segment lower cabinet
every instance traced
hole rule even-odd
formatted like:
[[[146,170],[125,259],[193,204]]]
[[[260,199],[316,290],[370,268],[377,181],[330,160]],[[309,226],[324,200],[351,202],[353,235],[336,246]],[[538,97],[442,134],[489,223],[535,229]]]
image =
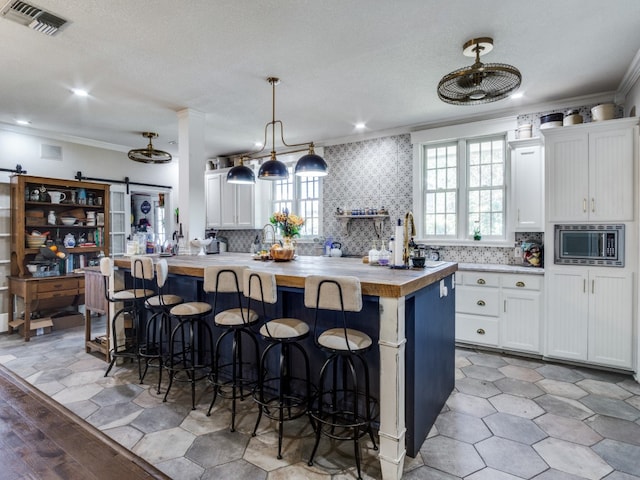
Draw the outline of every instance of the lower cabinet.
[[[540,353],[540,317],[542,297],[543,276],[536,274],[495,273],[459,271],[456,275],[456,340],[460,342],[533,353]]]
[[[547,356],[563,359],[582,361],[607,366],[622,368],[632,368],[633,334],[633,274],[624,270],[603,268],[568,268],[548,273],[548,297],[546,329],[547,333]]]

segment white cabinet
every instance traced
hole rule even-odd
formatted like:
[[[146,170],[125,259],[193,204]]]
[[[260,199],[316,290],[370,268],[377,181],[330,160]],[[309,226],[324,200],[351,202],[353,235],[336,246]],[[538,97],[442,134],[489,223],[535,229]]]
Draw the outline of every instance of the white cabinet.
[[[544,231],[544,162],[541,141],[538,137],[530,139],[518,140],[508,142],[511,149],[511,175],[512,181],[511,196],[512,214],[514,229],[516,231],[535,232]]]
[[[206,228],[241,229],[252,229],[260,227],[256,218],[255,185],[231,184],[226,182],[226,171],[213,173],[208,173],[205,177],[206,211]]]
[[[540,353],[540,320],[543,280],[543,275],[536,274],[470,272],[456,272],[456,340],[460,342],[532,353]]]
[[[541,332],[540,325],[542,301],[542,293],[543,275],[536,275],[511,274],[502,276],[502,311],[500,323],[500,345],[504,348],[535,353],[540,353],[540,338]]]
[[[632,368],[633,328],[633,275],[627,270],[600,268],[565,268],[548,273],[548,287],[546,324],[547,336],[547,356],[571,360],[585,361],[605,366],[624,368]]]
[[[637,136],[637,119],[632,118],[543,130],[545,141],[546,202],[548,222],[596,221],[602,222],[633,221],[634,135]]]

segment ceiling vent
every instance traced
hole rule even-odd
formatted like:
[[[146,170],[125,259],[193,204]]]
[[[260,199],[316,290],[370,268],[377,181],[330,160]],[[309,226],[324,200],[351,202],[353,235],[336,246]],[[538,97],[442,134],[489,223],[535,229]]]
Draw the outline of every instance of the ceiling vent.
[[[67,21],[53,14],[28,3],[18,0],[10,0],[2,9],[0,13],[6,18],[26,26],[32,29],[50,36],[56,34],[59,30]]]

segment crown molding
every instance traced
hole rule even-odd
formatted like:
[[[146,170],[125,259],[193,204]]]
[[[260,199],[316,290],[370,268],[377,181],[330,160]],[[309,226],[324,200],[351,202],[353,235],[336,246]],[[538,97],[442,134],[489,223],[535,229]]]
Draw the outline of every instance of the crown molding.
[[[633,60],[629,66],[617,90],[616,94],[616,98],[619,96],[625,98],[630,91],[636,83],[640,77],[640,51],[639,49]]]

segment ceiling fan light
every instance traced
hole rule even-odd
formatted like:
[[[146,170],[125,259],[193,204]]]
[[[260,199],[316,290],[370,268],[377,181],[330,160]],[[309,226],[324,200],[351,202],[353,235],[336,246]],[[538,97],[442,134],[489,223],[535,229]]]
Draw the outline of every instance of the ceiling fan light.
[[[303,177],[322,177],[328,175],[328,168],[324,159],[315,153],[308,153],[300,158],[296,164],[295,169],[295,175]]]
[[[153,147],[151,139],[158,137],[158,134],[153,132],[143,132],[142,136],[149,139],[149,143],[146,148],[138,149],[133,149],[128,152],[128,159],[141,163],[154,164],[163,164],[171,162],[172,156],[167,152],[155,149]]]
[[[252,169],[242,164],[237,166],[232,167],[227,174],[227,178],[226,179],[227,183],[238,184],[255,184],[255,175]]]

